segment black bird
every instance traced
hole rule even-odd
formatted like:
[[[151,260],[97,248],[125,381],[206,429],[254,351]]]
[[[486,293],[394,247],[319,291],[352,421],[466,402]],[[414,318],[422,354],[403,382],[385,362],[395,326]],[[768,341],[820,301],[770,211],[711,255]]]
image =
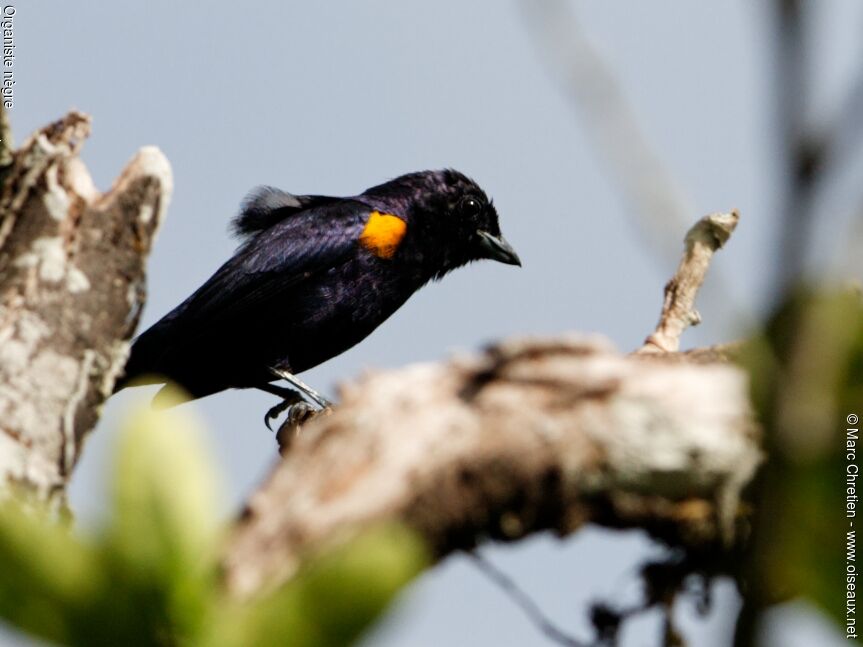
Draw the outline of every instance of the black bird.
[[[471,261],[487,258],[520,266],[519,257],[502,236],[495,207],[476,183],[455,170],[413,172],[369,189],[355,197],[296,196],[272,187],[258,187],[246,197],[232,227],[242,241],[232,258],[187,299],[137,338],[116,391],[128,386],[175,381],[196,399],[230,388],[258,388],[285,398],[285,404],[273,408],[266,417],[301,399],[299,393],[323,407],[329,403],[294,376],[349,349],[371,333],[422,286]],[[271,384],[280,379],[289,381],[290,389]],[[161,390],[153,404],[166,404]]]

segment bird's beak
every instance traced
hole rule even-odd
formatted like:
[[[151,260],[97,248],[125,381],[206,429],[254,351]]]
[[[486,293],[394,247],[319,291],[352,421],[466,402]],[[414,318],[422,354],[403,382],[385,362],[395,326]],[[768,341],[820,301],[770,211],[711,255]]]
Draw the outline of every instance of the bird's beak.
[[[496,236],[483,230],[478,230],[477,233],[480,238],[480,245],[485,254],[485,257],[506,264],[521,266],[521,262],[516,252],[506,240],[501,236]]]

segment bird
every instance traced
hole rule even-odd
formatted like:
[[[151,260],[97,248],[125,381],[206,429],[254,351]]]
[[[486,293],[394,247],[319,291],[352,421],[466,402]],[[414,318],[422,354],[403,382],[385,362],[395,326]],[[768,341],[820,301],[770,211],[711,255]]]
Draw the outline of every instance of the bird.
[[[332,403],[296,376],[346,351],[367,337],[422,287],[471,262],[486,259],[520,267],[520,257],[502,235],[495,206],[478,184],[460,171],[445,169],[408,173],[352,196],[295,195],[270,186],[258,186],[245,197],[231,227],[240,241],[235,253],[200,288],[135,339],[115,391],[144,384],[165,384],[152,400],[155,407],[174,404],[168,385],[175,382],[194,400],[229,389],[257,388],[284,399],[266,413],[265,423],[296,402],[311,402],[323,409]]]

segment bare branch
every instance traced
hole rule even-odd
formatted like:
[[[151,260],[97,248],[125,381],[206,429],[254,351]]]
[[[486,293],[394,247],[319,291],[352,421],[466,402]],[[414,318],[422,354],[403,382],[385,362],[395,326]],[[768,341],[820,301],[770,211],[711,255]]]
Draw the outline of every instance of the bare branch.
[[[811,53],[807,46],[805,12],[806,8],[801,0],[774,0],[772,9],[775,15],[771,23],[774,46],[772,52],[775,69],[775,123],[780,176],[782,184],[780,214],[782,219],[778,231],[779,243],[776,247],[775,270],[777,304],[783,300],[802,277],[806,255],[806,243],[810,238],[816,184],[822,173],[826,154],[826,142],[808,129],[807,116],[811,108],[811,80],[807,73]]]
[[[13,483],[33,492],[38,498],[62,501],[66,481],[77,460],[85,434],[95,425],[101,404],[108,397],[127,354],[127,341],[135,328],[144,298],[144,261],[166,209],[171,190],[171,172],[167,161],[157,148],[144,148],[133,158],[108,194],[99,195],[77,154],[90,129],[90,118],[82,113],[74,112],[33,134],[13,156],[0,197],[0,490]]]
[[[534,625],[550,640],[558,644],[568,647],[587,647],[586,643],[582,642],[566,633],[549,618],[533,598],[528,595],[514,580],[477,552],[474,551],[467,553],[479,569],[511,598],[514,603],[520,607]]]
[[[659,322],[655,330],[646,340],[639,353],[660,352],[671,352],[679,350],[681,335],[687,327],[697,325],[702,320],[695,307],[695,298],[705,279],[713,254],[724,245],[736,227],[739,220],[739,213],[735,209],[731,212],[711,214],[698,221],[688,232],[685,238],[685,250],[674,277],[666,284],[664,302]]]
[[[511,541],[546,528],[565,535],[591,521],[613,527],[640,527],[669,542],[701,552],[734,542],[739,497],[760,459],[756,430],[749,412],[746,376],[731,365],[693,364],[619,355],[603,339],[572,336],[549,339],[521,339],[501,343],[478,355],[369,375],[343,388],[341,404],[330,415],[312,420],[294,440],[288,453],[264,485],[251,498],[227,550],[224,562],[226,585],[235,594],[248,596],[291,577],[303,553],[325,539],[348,534],[385,519],[399,519],[421,531],[438,556],[473,546],[483,536]]]

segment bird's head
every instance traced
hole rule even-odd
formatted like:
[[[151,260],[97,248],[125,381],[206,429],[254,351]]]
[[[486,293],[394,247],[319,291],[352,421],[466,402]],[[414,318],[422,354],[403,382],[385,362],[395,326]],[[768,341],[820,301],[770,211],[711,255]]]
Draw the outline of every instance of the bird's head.
[[[404,240],[399,244],[398,258],[420,263],[430,270],[435,278],[474,260],[491,259],[507,264],[521,265],[518,255],[501,234],[497,212],[492,202],[481,188],[472,180],[458,171],[448,169],[437,171],[425,171],[408,174],[367,190],[362,196],[373,203],[375,207],[404,219],[407,225]]]

